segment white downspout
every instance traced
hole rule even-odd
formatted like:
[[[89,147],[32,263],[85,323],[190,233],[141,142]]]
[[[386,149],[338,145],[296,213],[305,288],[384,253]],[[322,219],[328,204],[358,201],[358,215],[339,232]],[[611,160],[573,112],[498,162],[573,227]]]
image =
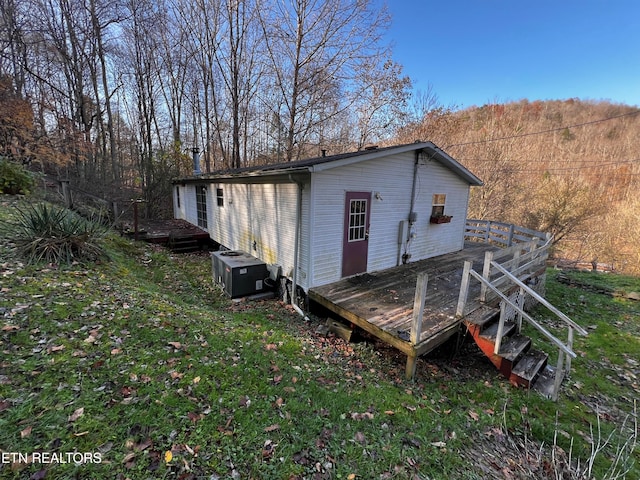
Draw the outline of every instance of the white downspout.
[[[292,287],[291,304],[295,311],[301,315],[307,322],[309,319],[302,309],[297,305],[297,286],[300,242],[302,217],[302,195],[304,187],[304,183],[295,181],[290,174],[289,177],[298,187],[296,214],[295,243],[294,246],[294,267],[292,281]]]

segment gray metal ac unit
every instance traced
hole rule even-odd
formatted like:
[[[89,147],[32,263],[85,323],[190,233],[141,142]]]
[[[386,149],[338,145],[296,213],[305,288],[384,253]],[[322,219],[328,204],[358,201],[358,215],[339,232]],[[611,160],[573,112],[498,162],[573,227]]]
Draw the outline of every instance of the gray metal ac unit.
[[[221,285],[226,294],[232,298],[236,298],[256,294],[265,290],[264,280],[269,277],[269,272],[267,268],[266,263],[242,251],[227,251],[212,252],[212,269],[214,282]]]

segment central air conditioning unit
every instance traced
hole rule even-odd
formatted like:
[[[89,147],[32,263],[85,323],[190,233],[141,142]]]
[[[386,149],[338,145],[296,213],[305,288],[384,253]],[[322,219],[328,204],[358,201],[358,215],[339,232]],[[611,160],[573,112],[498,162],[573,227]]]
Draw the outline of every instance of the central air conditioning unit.
[[[263,292],[266,287],[264,280],[270,276],[266,263],[242,251],[226,251],[212,252],[212,269],[214,282],[220,285],[228,296],[235,298],[252,295]]]

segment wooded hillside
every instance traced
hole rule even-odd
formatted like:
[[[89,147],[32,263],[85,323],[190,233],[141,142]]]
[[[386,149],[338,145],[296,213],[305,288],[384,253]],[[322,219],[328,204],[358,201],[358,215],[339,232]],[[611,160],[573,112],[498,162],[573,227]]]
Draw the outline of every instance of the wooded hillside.
[[[433,141],[485,181],[485,187],[473,189],[469,217],[511,222],[539,230],[552,232],[557,243],[556,256],[576,261],[606,264],[617,270],[640,273],[640,251],[637,240],[640,233],[640,109],[606,102],[590,102],[571,99],[563,101],[522,101],[513,103],[485,105],[455,112],[436,109],[426,114],[422,120],[403,129],[397,140],[403,142],[424,139]]]
[[[383,37],[391,17],[372,0],[357,0],[236,2],[228,0],[111,2],[106,0],[7,0],[0,9],[0,157],[55,175],[71,178],[74,185],[111,200],[143,197],[149,215],[171,215],[170,178],[192,174],[191,151],[200,151],[204,171],[293,160],[360,149],[369,143],[393,144],[425,140],[433,141],[483,179],[486,186],[473,192],[471,216],[511,222],[554,233],[560,257],[612,265],[617,269],[640,274],[640,253],[634,242],[640,232],[638,188],[640,164],[640,108],[576,100],[496,104],[456,111],[441,108],[430,94],[410,96],[411,80],[402,73]]]
[[[392,134],[399,123],[411,83],[392,59],[391,49],[383,37],[390,20],[387,10],[371,0],[278,1],[156,0],[123,1],[97,0],[4,0],[0,5],[0,154],[41,167],[45,171],[74,178],[87,190],[103,190],[105,196],[126,188],[135,190],[157,214],[166,209],[170,178],[191,174],[191,155],[194,148],[201,153],[203,171],[294,160],[320,154],[321,149],[349,151]]]

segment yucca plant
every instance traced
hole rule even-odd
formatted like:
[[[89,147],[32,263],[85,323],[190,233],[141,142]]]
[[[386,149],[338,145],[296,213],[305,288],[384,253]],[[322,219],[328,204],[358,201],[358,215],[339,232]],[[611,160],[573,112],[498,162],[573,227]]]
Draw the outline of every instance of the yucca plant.
[[[7,222],[4,226],[8,235],[13,241],[18,252],[22,256],[30,263],[42,262],[60,264],[75,261],[94,261],[106,256],[102,241],[108,229],[96,222],[85,219],[72,211],[58,206],[41,203],[18,209],[18,213],[12,221]]]

